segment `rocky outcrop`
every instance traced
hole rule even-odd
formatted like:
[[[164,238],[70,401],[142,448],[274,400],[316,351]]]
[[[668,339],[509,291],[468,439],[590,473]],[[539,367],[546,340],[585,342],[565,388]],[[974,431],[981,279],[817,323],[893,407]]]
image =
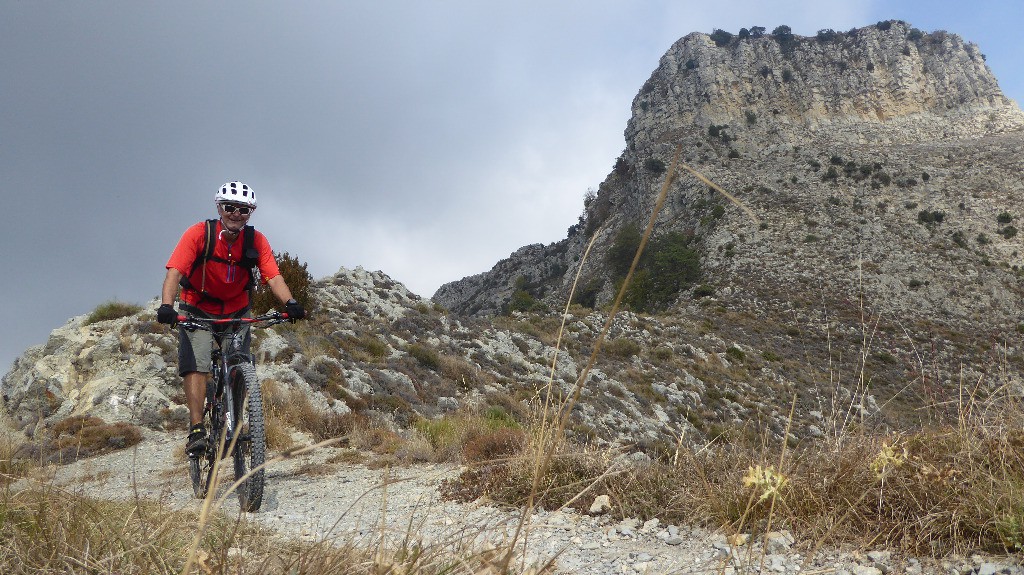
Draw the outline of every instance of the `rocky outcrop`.
[[[676,179],[657,231],[679,230],[698,234],[707,268],[729,268],[719,281],[731,284],[739,266],[718,257],[726,245],[749,244],[755,261],[796,247],[811,234],[793,238],[793,231],[828,225],[823,219],[850,221],[814,235],[838,240],[828,250],[849,264],[863,258],[863,248],[897,249],[916,261],[924,233],[914,224],[920,210],[943,213],[944,221],[927,232],[976,240],[981,233],[994,241],[973,258],[979,262],[997,259],[1014,266],[1014,245],[999,240],[998,214],[1020,206],[1019,159],[1024,113],[1001,92],[978,47],[944,31],[926,34],[898,21],[815,37],[768,35],[712,39],[708,34],[693,33],[673,44],[634,100],[632,117],[626,128],[626,151],[586,208],[586,225],[577,227],[554,249],[522,248],[487,272],[442,286],[433,299],[460,313],[489,314],[507,304],[515,282],[524,276],[537,296],[555,301],[564,297],[590,234],[600,229],[588,276],[611,282],[603,261],[616,231],[626,223],[645,224],[676,147],[683,151],[683,160],[737,197],[755,214],[756,222],[745,212],[727,209],[724,219],[707,218],[714,204],[731,205],[687,173]],[[807,266],[813,276],[832,276],[833,262]],[[916,280],[924,282],[943,273],[931,269]],[[792,270],[781,269],[776,282],[792,279]],[[896,278],[888,274],[878,281],[891,287]],[[920,297],[904,306],[919,309]],[[546,276],[537,270],[565,270]]]
[[[509,304],[517,286],[553,309],[563,308],[576,273],[582,273],[574,299],[597,308],[610,303],[622,278],[610,260],[620,233],[628,226],[645,229],[677,149],[681,162],[654,227],[654,239],[675,233],[687,237],[700,263],[700,279],[682,285],[669,301],[650,310],[678,317],[702,309],[711,301],[726,313],[757,316],[769,340],[809,329],[794,325],[794,310],[816,308],[828,314],[830,324],[813,327],[821,338],[839,332],[864,334],[872,321],[885,338],[884,349],[867,350],[905,365],[877,383],[895,393],[908,381],[922,381],[922,365],[931,365],[939,389],[956,389],[960,365],[990,365],[998,347],[1012,359],[1004,377],[1019,383],[1021,370],[1016,332],[1024,297],[1020,284],[1022,259],[1017,228],[1024,217],[1024,189],[1019,176],[1024,165],[1024,113],[1002,93],[977,46],[947,32],[925,33],[894,20],[842,33],[824,31],[816,37],[793,36],[784,29],[757,37],[692,33],[672,45],[634,100],[623,153],[595,195],[586,199],[584,220],[555,249],[520,251],[485,273],[442,286],[433,299],[456,312],[486,314]],[[863,355],[868,337],[831,342],[844,357]],[[759,347],[765,335],[735,333],[735,341]],[[690,168],[730,194],[732,200],[705,184]],[[545,278],[535,270],[565,268],[565,273]],[[1006,379],[983,377],[994,388]],[[584,262],[583,253],[593,237],[593,250]]]
[[[713,125],[730,126],[731,135],[746,136],[761,145],[746,151],[769,157],[780,151],[764,143],[803,145],[817,138],[852,144],[896,144],[978,137],[1021,128],[1024,118],[1015,104],[1004,96],[977,46],[945,31],[926,34],[900,21],[809,38],[779,34],[716,41],[706,34],[693,33],[673,44],[633,102],[633,115],[626,129],[626,138],[632,148],[648,148],[675,132]]]
[[[176,342],[155,323],[155,301],[143,313],[149,320],[134,316],[87,325],[85,315],[72,318],[63,326],[52,331],[46,343],[29,349],[15,361],[12,370],[5,375],[0,386],[4,407],[14,425],[30,436],[47,421],[55,422],[76,415],[90,414],[111,421],[129,421],[153,425],[169,414],[161,411],[174,407],[171,398],[178,392],[172,384],[176,377]]]
[[[581,384],[580,400],[573,411],[570,433],[578,438],[659,453],[686,437],[696,440],[758,415],[770,433],[780,437],[786,434],[786,412],[748,380],[752,373],[776,386],[795,386],[790,375],[775,370],[757,355],[761,351],[705,329],[697,311],[689,320],[647,318],[630,313],[619,314],[610,326],[608,339],[586,379],[580,379],[608,317],[603,313],[576,307],[570,314],[514,314],[500,323],[453,316],[381,273],[344,269],[312,286],[319,305],[307,321],[253,332],[258,377],[285,390],[299,390],[320,412],[357,410],[404,429],[418,417],[432,417],[461,409],[486,407],[500,410],[527,423],[549,399],[556,408]],[[176,369],[176,338],[168,328],[155,322],[156,300],[134,315],[87,325],[83,315],[54,330],[46,344],[29,349],[0,383],[4,413],[25,436],[43,438],[52,426],[74,415],[96,416],[110,423],[122,421],[157,429],[181,429],[187,417]],[[878,418],[878,405],[869,394],[835,396],[835,390],[816,388],[810,392],[814,408],[843,402],[861,418]],[[839,412],[822,409],[800,414],[789,432],[796,436],[819,436],[834,428]]]

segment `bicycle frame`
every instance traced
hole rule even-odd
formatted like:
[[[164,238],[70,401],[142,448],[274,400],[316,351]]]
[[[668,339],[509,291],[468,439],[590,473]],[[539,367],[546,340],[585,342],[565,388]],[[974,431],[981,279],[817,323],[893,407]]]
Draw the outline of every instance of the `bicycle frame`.
[[[243,340],[246,330],[233,330],[222,333],[219,338],[220,349],[214,351],[212,356],[215,367],[212,371],[214,379],[214,398],[207,394],[206,411],[210,417],[213,429],[210,439],[217,445],[221,445],[221,434],[223,434],[223,444],[226,449],[232,449],[240,438],[234,438],[235,424],[238,420],[237,407],[234,397],[244,398],[245,389],[238,389],[238,378],[232,378],[232,369],[243,363],[255,364],[254,357],[242,350]]]
[[[238,491],[240,504],[245,511],[258,511],[262,500],[264,476],[262,468],[265,455],[265,434],[262,406],[255,370],[254,356],[242,350],[247,331],[250,324],[268,327],[288,320],[287,314],[273,312],[254,318],[209,319],[179,316],[179,324],[186,330],[202,329],[212,332],[218,345],[212,351],[211,364],[212,381],[208,383],[203,418],[209,425],[208,444],[204,453],[189,456],[189,471],[196,497],[205,497],[213,480],[217,462],[224,457],[233,457],[236,481],[248,477]],[[232,327],[237,329],[218,330],[217,326]]]

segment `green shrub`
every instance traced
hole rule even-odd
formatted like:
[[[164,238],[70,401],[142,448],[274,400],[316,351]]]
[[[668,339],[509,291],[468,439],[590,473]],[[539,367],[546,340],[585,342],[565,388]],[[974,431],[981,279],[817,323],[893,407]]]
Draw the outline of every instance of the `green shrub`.
[[[287,252],[275,253],[281,275],[288,286],[294,299],[298,301],[308,313],[314,309],[317,303],[310,289],[313,280],[305,262],[300,262],[297,256],[292,256]],[[254,294],[251,302],[252,312],[258,316],[278,307],[280,304],[267,285],[261,282]]]
[[[630,267],[641,242],[642,237],[639,228],[634,224],[630,223],[623,226],[616,235],[606,257],[606,263],[609,267],[613,278],[618,279],[624,278]]]
[[[710,36],[711,40],[717,45],[715,46],[722,47],[727,45],[733,40],[733,35],[726,31],[719,29],[715,29]]]
[[[610,339],[605,343],[604,350],[608,355],[625,359],[640,353],[641,349],[640,345],[631,339],[625,338]]]
[[[1010,225],[1000,229],[998,233],[1006,239],[1010,239],[1016,236],[1019,230],[1014,226]]]
[[[701,275],[699,254],[689,246],[692,238],[680,232],[671,232],[653,239],[649,252],[649,257],[644,266],[651,273],[651,291],[647,309],[656,309],[666,306],[680,291],[697,282]]]
[[[414,343],[409,345],[406,351],[423,365],[429,369],[436,370],[440,364],[440,357],[438,353],[435,349],[419,343]]]
[[[1000,224],[1007,224],[1012,221],[1013,217],[1009,212],[1005,211],[997,215],[997,222]]]
[[[674,354],[672,348],[663,345],[659,345],[659,346],[652,350],[650,353],[653,358],[663,362],[670,360]]]
[[[925,224],[925,225],[941,223],[944,219],[945,213],[938,210],[931,211],[927,210],[921,210],[918,215],[918,223]]]
[[[378,359],[382,359],[389,355],[389,346],[383,341],[373,335],[365,334],[357,338],[354,343],[368,354],[371,358]]]
[[[962,248],[966,248],[968,245],[967,239],[965,237],[963,231],[959,230],[950,235],[954,243]]]
[[[596,308],[598,295],[602,286],[602,282],[597,279],[593,279],[581,286],[578,286],[573,296],[572,302],[581,306],[592,309]]]
[[[682,290],[688,288],[699,280],[701,273],[699,254],[689,246],[693,236],[679,232],[670,232],[652,240],[642,256],[624,296],[624,302],[637,311],[651,312],[667,307]],[[627,225],[620,231],[606,257],[612,278],[618,282],[620,287],[628,271],[642,238],[636,226]]]
[[[719,138],[723,142],[728,142],[735,139],[731,137],[727,134],[728,125],[717,125],[711,124],[708,129],[708,135],[713,138]]]
[[[133,315],[139,312],[143,309],[140,305],[111,300],[100,305],[91,312],[85,321],[85,325],[90,325],[98,322],[116,319]]]
[[[506,310],[508,314],[515,312],[528,312],[537,310],[546,309],[545,305],[528,292],[522,289],[518,289],[513,292],[507,305]]]
[[[713,287],[705,284],[696,287],[693,292],[693,298],[698,299],[714,295],[715,291]]]
[[[786,42],[792,40],[793,38],[791,27],[787,25],[780,25],[773,30],[771,34],[777,40],[781,42]]]
[[[667,168],[666,164],[662,160],[655,158],[649,158],[644,162],[644,166],[646,170],[654,174],[659,174],[665,172]]]
[[[491,430],[508,429],[517,429],[521,427],[518,421],[501,406],[491,405],[486,408],[482,415],[486,427]]]
[[[739,348],[735,346],[731,346],[725,351],[725,355],[729,358],[735,361],[740,362],[744,361],[745,357],[745,353]]]

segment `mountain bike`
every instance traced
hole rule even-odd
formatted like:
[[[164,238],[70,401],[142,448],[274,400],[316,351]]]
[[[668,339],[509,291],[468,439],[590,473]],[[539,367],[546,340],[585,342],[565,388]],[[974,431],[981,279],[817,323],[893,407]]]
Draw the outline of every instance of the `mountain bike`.
[[[208,381],[203,421],[207,434],[207,447],[203,453],[189,454],[189,473],[196,498],[205,498],[219,468],[218,461],[232,456],[236,482],[241,481],[236,490],[241,509],[247,512],[258,511],[262,503],[265,475],[263,467],[266,451],[264,419],[260,386],[256,376],[254,356],[243,351],[244,325],[267,327],[288,321],[288,314],[274,311],[257,317],[214,319],[178,315],[178,324],[186,330],[206,330],[214,334],[215,345],[212,351],[212,378]]]

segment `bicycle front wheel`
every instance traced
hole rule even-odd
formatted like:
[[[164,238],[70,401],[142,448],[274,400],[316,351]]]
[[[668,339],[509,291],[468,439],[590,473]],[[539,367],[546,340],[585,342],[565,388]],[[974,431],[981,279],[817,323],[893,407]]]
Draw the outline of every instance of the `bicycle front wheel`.
[[[261,392],[254,366],[250,364],[241,364],[232,370],[232,387],[235,391],[232,398],[234,415],[236,419],[235,431],[237,439],[233,455],[235,480],[243,479],[237,490],[240,506],[243,511],[249,512],[258,511],[262,504],[265,476],[264,466],[266,447],[264,417]]]
[[[189,474],[192,484],[195,498],[202,499],[206,497],[213,474],[215,458],[208,447],[204,453],[195,455],[188,455],[189,467]],[[204,425],[207,429],[207,438],[210,434],[209,425],[204,420]]]

